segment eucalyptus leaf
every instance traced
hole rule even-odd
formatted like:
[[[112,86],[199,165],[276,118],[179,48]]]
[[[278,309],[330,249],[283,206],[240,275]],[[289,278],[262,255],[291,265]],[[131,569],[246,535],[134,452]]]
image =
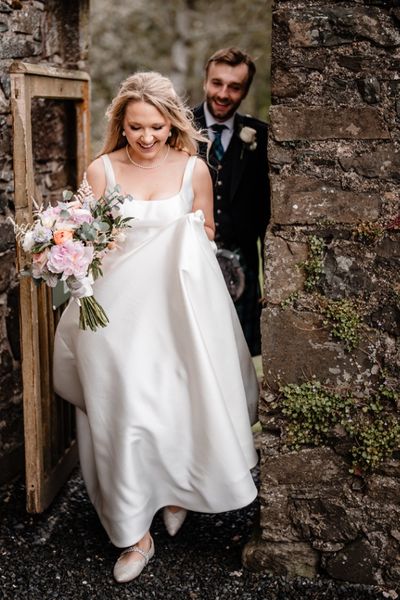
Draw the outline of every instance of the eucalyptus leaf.
[[[69,190],[64,190],[62,196],[64,201],[70,201],[73,196],[73,192]]]

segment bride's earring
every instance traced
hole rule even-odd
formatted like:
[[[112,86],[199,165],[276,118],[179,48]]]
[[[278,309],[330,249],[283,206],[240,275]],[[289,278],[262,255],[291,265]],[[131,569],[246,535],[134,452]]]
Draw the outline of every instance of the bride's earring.
[[[172,130],[170,130],[168,134],[168,138],[171,138],[172,134]]]
[[[125,138],[126,134],[125,131],[122,131],[122,136],[124,136]]]

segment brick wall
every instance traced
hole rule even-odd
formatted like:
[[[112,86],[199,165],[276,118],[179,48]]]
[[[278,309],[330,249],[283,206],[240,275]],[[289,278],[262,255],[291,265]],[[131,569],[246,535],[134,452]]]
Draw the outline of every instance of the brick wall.
[[[21,469],[23,464],[23,435],[18,318],[18,281],[15,270],[15,252],[13,230],[6,217],[13,214],[12,125],[10,102],[10,79],[8,74],[11,63],[16,60],[37,63],[43,63],[59,67],[85,69],[88,49],[88,0],[73,0],[69,2],[29,0],[0,0],[0,229],[0,481],[11,477]],[[33,134],[36,182],[43,196],[51,197],[68,183],[68,170],[66,166],[71,159],[67,133],[69,129],[67,121],[70,109],[67,104],[54,103],[38,100],[33,105]]]
[[[266,241],[265,306],[262,316],[264,384],[261,412],[263,428],[261,447],[261,534],[244,549],[245,564],[288,576],[324,574],[345,581],[400,586],[398,560],[400,536],[400,446],[398,410],[400,406],[400,235],[399,170],[400,112],[400,10],[397,2],[359,0],[327,3],[321,0],[274,0],[273,19],[271,138],[269,152],[273,214]]]

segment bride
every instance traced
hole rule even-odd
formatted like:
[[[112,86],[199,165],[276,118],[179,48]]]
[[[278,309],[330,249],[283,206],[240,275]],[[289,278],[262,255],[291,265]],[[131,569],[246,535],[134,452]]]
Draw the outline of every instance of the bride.
[[[138,576],[156,551],[150,532],[153,515],[161,508],[167,531],[174,536],[183,524],[187,511],[220,512],[241,508],[252,502],[257,493],[250,472],[257,460],[251,433],[258,397],[258,383],[243,334],[212,247],[214,232],[212,186],[207,165],[197,157],[197,142],[205,140],[194,127],[189,112],[167,78],[152,72],[135,74],[123,82],[107,113],[109,122],[102,153],[87,169],[87,177],[96,198],[118,185],[124,197],[123,216],[133,218],[125,240],[116,251],[108,254],[103,263],[104,276],[95,282],[94,292],[109,317],[109,325],[96,333],[79,330],[77,303],[71,302],[63,314],[56,332],[54,359],[54,385],[57,393],[77,406],[77,431],[82,473],[91,500],[113,544],[124,549],[113,568],[116,581],[127,582]]]

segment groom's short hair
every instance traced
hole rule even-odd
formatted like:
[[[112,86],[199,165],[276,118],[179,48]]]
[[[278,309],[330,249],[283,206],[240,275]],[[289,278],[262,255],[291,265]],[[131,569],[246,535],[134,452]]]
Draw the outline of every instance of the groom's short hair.
[[[232,47],[228,48],[224,48],[216,51],[208,60],[205,66],[205,73],[207,79],[209,68],[211,63],[224,63],[233,66],[237,66],[241,64],[246,64],[248,68],[248,77],[246,83],[246,94],[249,89],[256,71],[256,67],[254,62],[250,55],[236,47]]]

